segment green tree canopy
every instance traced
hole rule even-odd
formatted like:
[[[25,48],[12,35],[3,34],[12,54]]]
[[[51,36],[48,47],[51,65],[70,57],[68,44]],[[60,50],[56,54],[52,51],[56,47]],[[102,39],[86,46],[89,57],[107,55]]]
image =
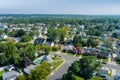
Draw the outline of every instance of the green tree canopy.
[[[101,67],[101,66],[100,62],[96,62],[96,58],[92,56],[85,56],[78,61],[76,61],[69,67],[68,72],[68,73],[63,76],[64,80],[65,80],[66,77],[66,80],[70,80],[67,78],[71,78],[72,75],[76,75],[76,76],[84,78],[85,80],[90,79],[93,77],[93,73],[99,68]]]
[[[35,67],[35,69],[33,70],[31,70],[31,74],[28,76],[28,80],[39,80],[46,79],[47,75],[51,74],[50,73],[50,64],[47,62],[42,62],[40,66]]]

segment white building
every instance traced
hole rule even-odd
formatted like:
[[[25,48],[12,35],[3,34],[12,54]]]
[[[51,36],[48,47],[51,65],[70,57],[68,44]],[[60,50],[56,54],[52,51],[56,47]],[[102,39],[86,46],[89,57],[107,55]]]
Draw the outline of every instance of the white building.
[[[2,35],[1,36],[2,39],[7,39],[8,37],[8,36],[4,34]]]

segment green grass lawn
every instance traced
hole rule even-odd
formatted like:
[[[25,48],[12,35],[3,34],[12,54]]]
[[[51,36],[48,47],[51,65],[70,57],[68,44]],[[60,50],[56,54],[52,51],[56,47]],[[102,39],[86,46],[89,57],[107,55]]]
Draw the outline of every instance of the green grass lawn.
[[[54,57],[51,59],[56,60],[61,60],[61,58],[59,57]]]
[[[54,70],[64,62],[64,60],[63,59],[59,57],[55,57],[54,59],[53,57],[53,70]]]
[[[0,80],[2,80],[2,77],[3,73],[8,72],[4,70],[2,71],[0,71]]]
[[[94,77],[90,80],[106,80],[102,78],[97,76],[92,76]]]
[[[112,70],[110,68],[110,73],[107,75],[110,77],[112,77]]]
[[[96,58],[102,62],[108,62],[108,59],[104,59]]]

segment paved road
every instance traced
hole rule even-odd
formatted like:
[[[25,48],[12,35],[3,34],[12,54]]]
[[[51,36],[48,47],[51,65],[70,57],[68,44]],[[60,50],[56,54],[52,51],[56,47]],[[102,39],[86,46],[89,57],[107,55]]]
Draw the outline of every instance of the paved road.
[[[61,54],[58,53],[57,55],[61,56],[65,59],[65,63],[55,72],[54,73],[54,74],[50,76],[48,80],[61,80],[63,73],[64,75],[67,71],[67,70],[71,64],[72,63],[77,60],[80,60],[78,59],[80,58],[69,55],[66,55],[61,53]],[[49,54],[53,55],[55,54],[51,53]]]
[[[55,72],[50,76],[48,80],[61,80],[63,73],[64,75],[67,71],[67,70],[71,64],[72,63],[77,60],[80,60],[78,59],[80,58],[69,55],[66,55],[61,53],[61,54],[58,53],[57,55],[61,56],[65,59],[65,63]],[[103,64],[103,68],[104,67],[110,68],[116,70],[120,70],[120,66],[119,65],[109,64]],[[50,53],[50,55],[54,55],[54,53]]]
[[[111,64],[103,64],[104,67],[111,68],[111,69],[120,70],[120,65],[115,64],[117,65]]]

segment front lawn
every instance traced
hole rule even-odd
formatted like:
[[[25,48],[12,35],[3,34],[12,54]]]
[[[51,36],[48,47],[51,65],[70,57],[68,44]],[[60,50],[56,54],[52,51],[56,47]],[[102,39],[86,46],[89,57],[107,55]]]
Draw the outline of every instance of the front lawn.
[[[112,70],[110,68],[110,73],[107,75],[110,77],[112,77]]]
[[[94,77],[90,80],[105,80],[103,78],[96,76],[92,76]]]
[[[100,59],[102,63],[103,62],[108,62],[108,58],[104,59]]]
[[[53,60],[53,70],[54,70],[61,65],[64,61],[62,58],[58,57],[54,57]]]

